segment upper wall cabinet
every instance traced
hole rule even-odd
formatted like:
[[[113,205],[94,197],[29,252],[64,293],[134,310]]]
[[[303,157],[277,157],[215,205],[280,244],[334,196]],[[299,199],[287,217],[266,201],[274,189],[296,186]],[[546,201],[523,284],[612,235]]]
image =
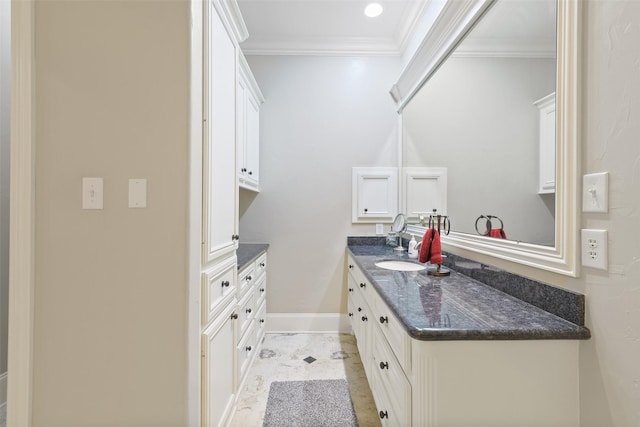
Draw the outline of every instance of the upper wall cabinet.
[[[242,53],[240,52],[237,87],[237,132],[236,136],[238,181],[240,187],[259,192],[259,125],[260,105],[265,101],[252,73]]]
[[[434,209],[441,214],[447,215],[447,168],[427,167],[407,167],[403,169],[403,210],[408,220],[417,222],[421,216],[427,217],[432,214]]]
[[[533,103],[539,110],[539,183],[538,194],[555,193],[556,170],[555,168],[556,158],[556,101],[555,92]]]
[[[398,196],[397,168],[391,167],[354,167],[352,170],[352,222],[357,223],[392,222],[397,214]]]

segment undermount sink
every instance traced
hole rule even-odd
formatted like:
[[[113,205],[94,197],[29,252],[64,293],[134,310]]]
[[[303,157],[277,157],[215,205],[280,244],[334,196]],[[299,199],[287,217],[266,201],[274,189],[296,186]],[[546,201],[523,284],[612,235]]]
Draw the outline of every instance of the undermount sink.
[[[390,270],[399,271],[420,271],[428,268],[424,265],[412,262],[396,260],[389,260],[387,261],[381,261],[375,264],[377,267]]]

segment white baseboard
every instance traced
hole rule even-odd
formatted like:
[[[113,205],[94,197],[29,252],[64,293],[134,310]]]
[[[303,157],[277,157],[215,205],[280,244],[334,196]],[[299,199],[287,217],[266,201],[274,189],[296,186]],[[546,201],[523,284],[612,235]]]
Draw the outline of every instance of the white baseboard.
[[[266,332],[273,333],[289,333],[293,332],[300,333],[351,333],[352,329],[347,315],[339,313],[267,313],[267,319]]]
[[[7,385],[8,373],[6,372],[0,375],[0,407],[6,405],[7,401]]]

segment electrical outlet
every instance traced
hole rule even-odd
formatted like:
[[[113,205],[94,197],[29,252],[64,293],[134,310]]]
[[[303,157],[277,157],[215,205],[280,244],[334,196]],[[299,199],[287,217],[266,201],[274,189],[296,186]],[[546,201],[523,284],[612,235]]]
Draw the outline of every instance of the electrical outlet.
[[[379,235],[383,235],[384,233],[384,231],[383,224],[376,224],[376,234]]]
[[[607,244],[607,230],[583,229],[581,231],[582,266],[586,267],[590,267],[607,271],[608,267]]]

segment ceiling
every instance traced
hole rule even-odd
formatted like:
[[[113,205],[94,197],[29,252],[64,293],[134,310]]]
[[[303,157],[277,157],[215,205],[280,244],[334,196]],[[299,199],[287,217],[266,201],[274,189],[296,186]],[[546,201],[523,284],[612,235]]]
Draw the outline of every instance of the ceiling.
[[[377,0],[384,8],[383,14],[375,18],[369,18],[364,15],[364,9],[370,0],[237,0],[250,36],[242,45],[243,52],[248,55],[257,54],[365,55],[400,55],[405,48],[412,31],[428,0]]]
[[[243,52],[248,55],[265,54],[292,55],[401,55],[405,49],[417,22],[433,0],[237,0],[250,36],[242,45]],[[497,1],[459,49],[456,54],[531,57],[555,57],[555,0]],[[372,1],[378,1],[384,8],[383,14],[375,18],[364,16],[364,7]]]

